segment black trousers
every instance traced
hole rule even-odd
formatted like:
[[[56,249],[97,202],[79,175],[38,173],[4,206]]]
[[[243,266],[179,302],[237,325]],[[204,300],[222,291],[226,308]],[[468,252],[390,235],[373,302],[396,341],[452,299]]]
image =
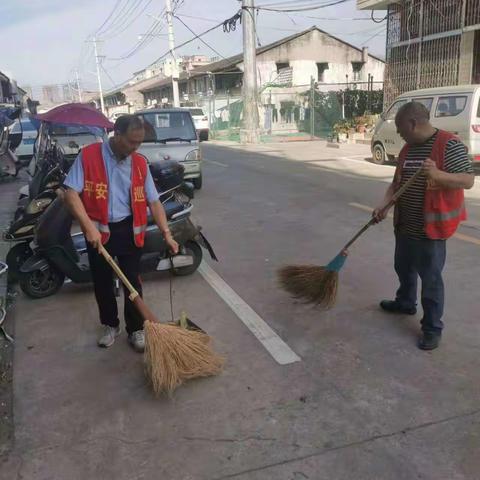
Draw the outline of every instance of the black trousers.
[[[142,290],[140,275],[140,261],[142,249],[135,246],[133,235],[132,216],[120,222],[109,224],[111,234],[109,240],[104,246],[112,257],[116,257],[123,272],[141,296]],[[99,311],[101,324],[115,327],[119,326],[118,308],[114,292],[113,277],[113,270],[103,257],[95,249],[88,245],[88,252],[90,267],[93,279],[95,296]],[[124,315],[127,333],[131,334],[135,331],[143,329],[143,320],[133,304],[128,297],[129,291],[124,287]]]

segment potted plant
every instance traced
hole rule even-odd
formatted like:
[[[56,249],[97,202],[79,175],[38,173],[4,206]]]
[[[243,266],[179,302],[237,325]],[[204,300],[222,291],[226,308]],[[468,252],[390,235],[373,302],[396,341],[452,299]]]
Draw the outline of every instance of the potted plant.
[[[349,122],[345,120],[342,120],[333,125],[333,130],[336,135],[338,143],[339,142],[346,142],[348,135],[350,127],[350,126]]]
[[[367,117],[363,116],[360,116],[355,118],[356,131],[359,133],[365,133],[368,122],[368,121]]]

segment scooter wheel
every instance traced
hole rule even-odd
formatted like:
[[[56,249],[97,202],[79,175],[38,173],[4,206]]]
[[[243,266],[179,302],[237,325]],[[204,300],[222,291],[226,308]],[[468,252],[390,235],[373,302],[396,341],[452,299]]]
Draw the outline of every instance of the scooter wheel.
[[[185,255],[191,255],[193,258],[193,264],[187,266],[175,268],[172,269],[172,273],[178,276],[185,276],[193,274],[198,268],[202,260],[203,254],[202,248],[200,246],[196,241],[187,241],[183,247]]]
[[[46,270],[36,270],[32,272],[20,274],[20,287],[25,294],[31,298],[36,299],[44,298],[53,295],[60,289],[64,282],[65,278],[64,274],[51,267]]]
[[[16,283],[19,279],[19,270],[21,266],[33,253],[30,247],[27,242],[23,242],[17,244],[10,249],[6,257],[6,262],[9,268],[8,271],[8,283]]]

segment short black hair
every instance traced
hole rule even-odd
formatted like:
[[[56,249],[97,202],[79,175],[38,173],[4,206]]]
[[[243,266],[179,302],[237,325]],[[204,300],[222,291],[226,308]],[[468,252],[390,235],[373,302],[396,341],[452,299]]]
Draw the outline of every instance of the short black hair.
[[[400,107],[396,115],[396,120],[401,118],[405,118],[409,120],[415,120],[419,123],[425,123],[429,122],[430,118],[430,113],[426,106],[420,102],[410,101]]]
[[[114,124],[114,132],[124,136],[128,130],[137,130],[144,129],[143,121],[138,116],[131,114],[126,114],[117,118]]]

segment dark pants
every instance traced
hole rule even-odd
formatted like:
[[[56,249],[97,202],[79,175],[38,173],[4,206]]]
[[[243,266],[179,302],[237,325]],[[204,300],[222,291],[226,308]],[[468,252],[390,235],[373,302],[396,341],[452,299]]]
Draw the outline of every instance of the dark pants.
[[[112,257],[116,257],[123,272],[141,296],[142,288],[139,274],[142,249],[135,246],[133,236],[132,217],[109,225],[111,233],[109,240],[104,246]],[[117,327],[119,323],[117,303],[114,292],[113,279],[113,270],[103,257],[89,245],[88,252],[90,267],[93,279],[95,295],[99,310],[101,324]],[[129,291],[124,286],[124,315],[127,333],[143,329],[143,320],[128,297]]]
[[[417,281],[419,276],[422,282],[421,299],[424,315],[421,322],[423,331],[441,333],[443,326],[442,318],[444,307],[444,288],[442,273],[446,258],[446,240],[415,239],[396,233],[395,269],[400,281],[400,287],[397,292],[396,299],[403,307],[408,308],[416,306],[417,300]]]

